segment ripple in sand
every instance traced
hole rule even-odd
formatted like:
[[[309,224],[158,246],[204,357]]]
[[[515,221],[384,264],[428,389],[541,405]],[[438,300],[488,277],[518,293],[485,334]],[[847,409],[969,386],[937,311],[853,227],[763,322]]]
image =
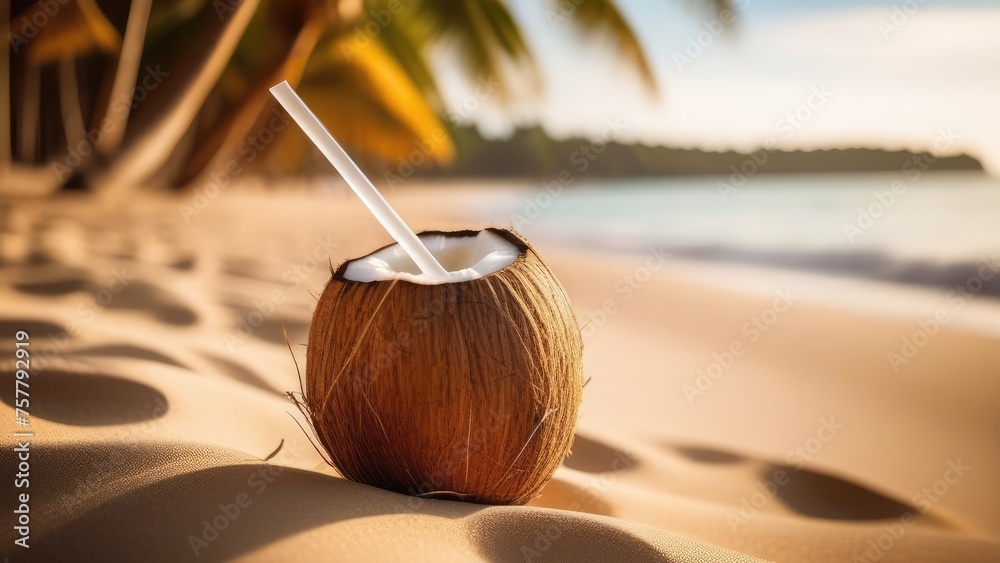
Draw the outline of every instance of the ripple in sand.
[[[255,280],[269,282],[280,283],[283,281],[275,273],[281,270],[273,264],[269,264],[256,259],[241,257],[234,257],[232,258],[223,258],[222,265],[222,271],[226,274]]]
[[[48,253],[43,251],[36,250],[31,252],[24,260],[24,264],[35,265],[42,265],[57,264],[58,260]]]
[[[309,325],[308,321],[304,321],[287,317],[273,317],[267,319],[258,327],[253,331],[255,336],[267,341],[284,346],[285,342],[284,334],[282,330],[282,323],[287,331],[289,341],[293,343],[299,343],[307,341]]]
[[[90,287],[89,281],[84,278],[68,278],[53,280],[15,283],[12,287],[21,292],[39,296],[49,297],[63,295],[86,290]]]
[[[114,376],[47,370],[43,376],[31,378],[31,416],[63,424],[81,426],[99,426],[137,423],[158,418],[166,413],[168,406],[166,397],[156,389],[140,383]],[[0,400],[13,407],[14,403],[14,385],[0,387]],[[7,380],[13,380],[13,373],[7,372],[2,375]]]
[[[203,357],[213,364],[217,369],[225,375],[242,382],[272,393],[276,392],[283,394],[283,392],[273,387],[251,370],[237,363],[215,355],[209,354],[203,354]]]
[[[176,260],[169,265],[173,269],[184,271],[189,271],[193,269],[196,263],[196,259],[193,257],[184,257]]]
[[[188,367],[172,357],[150,349],[128,344],[123,344],[119,345],[110,345],[96,346],[75,350],[66,354],[81,357],[116,357],[140,359],[153,361],[187,369]]]
[[[282,325],[287,332],[289,340],[293,345],[306,342],[308,336],[309,318],[297,318],[276,313],[250,325],[251,315],[255,318],[262,313],[255,307],[251,301],[235,297],[223,301],[223,304],[233,312],[235,325],[242,326],[244,331],[248,327],[252,329],[252,336],[265,341],[284,346],[285,340]]]
[[[34,339],[46,338],[55,339],[62,339],[67,335],[67,331],[63,326],[45,321],[35,320],[0,320],[0,340],[13,340],[16,332],[24,330],[28,332],[29,336]]]
[[[672,446],[676,452],[693,461],[704,463],[719,464],[731,464],[743,462],[747,460],[743,456],[729,452],[708,448],[693,446]]]
[[[160,321],[167,324],[185,326],[194,325],[198,319],[197,314],[183,303],[180,299],[162,288],[140,280],[134,280],[129,282],[128,286],[106,306],[110,309],[130,309],[144,311],[154,315]]]
[[[616,516],[611,504],[602,498],[601,492],[591,487],[586,487],[563,480],[556,476],[545,485],[539,496],[531,500],[527,505],[537,507],[569,510],[607,516]]]
[[[608,471],[618,472],[636,467],[639,463],[637,459],[626,452],[612,448],[601,442],[576,434],[572,448],[572,454],[563,461],[563,465],[572,469],[592,473],[600,473]]]
[[[907,513],[918,514],[919,510],[911,506],[884,496],[876,492],[851,482],[805,469],[797,470],[793,467],[775,466],[762,471],[762,479],[772,479],[776,471],[781,470],[788,474],[788,481],[777,489],[776,495],[788,508],[800,514],[818,518],[841,520],[866,520],[897,519]]]
[[[658,532],[656,544],[633,530],[628,524],[606,519],[598,519],[554,511],[512,510],[500,509],[480,511],[467,520],[471,537],[476,541],[480,550],[489,561],[519,561],[523,560],[588,561],[670,562],[689,561],[751,561],[751,558],[733,559],[733,553],[685,538]]]

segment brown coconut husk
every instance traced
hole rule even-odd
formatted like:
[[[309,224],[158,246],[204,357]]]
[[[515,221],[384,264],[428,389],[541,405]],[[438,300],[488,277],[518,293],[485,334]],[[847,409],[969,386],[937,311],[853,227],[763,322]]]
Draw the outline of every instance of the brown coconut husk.
[[[570,450],[582,395],[582,340],[567,295],[549,268],[522,237],[508,230],[489,229],[512,243],[521,252],[514,262],[498,271],[475,280],[437,285],[421,285],[400,280],[359,282],[343,278],[349,260],[337,267],[318,301],[308,338],[305,395],[298,402],[334,467],[347,479],[410,495],[494,504],[522,504],[536,496]],[[437,233],[456,237],[476,236],[476,231]]]

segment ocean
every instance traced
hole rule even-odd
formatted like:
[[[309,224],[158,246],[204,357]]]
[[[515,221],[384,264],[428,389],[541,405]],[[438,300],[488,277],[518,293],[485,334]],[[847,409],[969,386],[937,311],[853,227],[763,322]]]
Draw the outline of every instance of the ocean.
[[[702,177],[583,181],[565,187],[553,182],[502,195],[492,191],[483,213],[496,225],[512,225],[532,239],[615,252],[644,252],[651,246],[664,247],[675,256],[692,259],[766,265],[926,285],[947,286],[973,276],[983,264],[1000,259],[1000,181],[978,172],[917,173],[859,173],[758,175],[739,185],[729,177]],[[989,281],[983,293],[1000,297],[1000,275]]]

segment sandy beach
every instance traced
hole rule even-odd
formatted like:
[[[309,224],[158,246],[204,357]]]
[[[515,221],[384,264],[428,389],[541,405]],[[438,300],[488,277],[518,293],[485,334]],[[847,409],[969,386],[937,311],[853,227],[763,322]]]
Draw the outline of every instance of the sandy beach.
[[[4,421],[3,480],[18,473],[13,432],[30,430],[30,550],[15,550],[11,511],[4,514],[0,542],[9,560],[198,561],[801,561],[996,561],[1000,554],[1000,409],[1000,335],[995,328],[1000,302],[984,296],[956,304],[941,290],[783,270],[676,259],[651,247],[646,254],[616,254],[532,241],[563,283],[572,301],[585,341],[586,388],[573,451],[539,497],[522,507],[494,507],[404,496],[342,479],[325,463],[299,426],[305,422],[283,393],[300,389],[295,367],[281,333],[284,325],[301,369],[312,307],[334,264],[386,245],[390,239],[349,194],[239,192],[231,187],[219,194],[140,198],[111,205],[76,196],[5,204],[0,254],[0,357],[4,375],[0,417],[14,421],[15,334],[31,333],[30,425],[22,429]],[[415,230],[483,228],[476,191],[409,185],[386,194]]]

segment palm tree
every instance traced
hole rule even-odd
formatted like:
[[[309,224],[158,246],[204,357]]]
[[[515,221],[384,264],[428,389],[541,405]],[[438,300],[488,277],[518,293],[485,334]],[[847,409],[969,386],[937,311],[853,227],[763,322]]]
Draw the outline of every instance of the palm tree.
[[[13,40],[0,58],[0,75],[11,87],[0,96],[0,110],[22,118],[5,122],[0,132],[0,190],[42,193],[68,187],[83,187],[106,193],[128,192],[144,185],[186,186],[234,161],[242,167],[266,160],[257,156],[266,148],[270,167],[288,171],[302,166],[306,140],[298,131],[276,136],[275,106],[266,89],[283,78],[293,84],[337,137],[370,160],[392,161],[419,148],[427,164],[446,165],[455,154],[435,74],[428,61],[429,49],[445,44],[459,54],[463,72],[471,79],[497,77],[499,101],[511,99],[510,82],[515,75],[538,90],[538,72],[533,54],[504,0],[187,0],[152,4],[150,0],[97,4],[95,0],[71,0],[55,14],[41,13],[38,4],[0,0],[0,24]],[[583,34],[605,36],[653,93],[658,89],[650,64],[633,30],[612,0],[556,0],[543,7],[548,17],[576,26]],[[56,102],[62,111],[37,111]]]

